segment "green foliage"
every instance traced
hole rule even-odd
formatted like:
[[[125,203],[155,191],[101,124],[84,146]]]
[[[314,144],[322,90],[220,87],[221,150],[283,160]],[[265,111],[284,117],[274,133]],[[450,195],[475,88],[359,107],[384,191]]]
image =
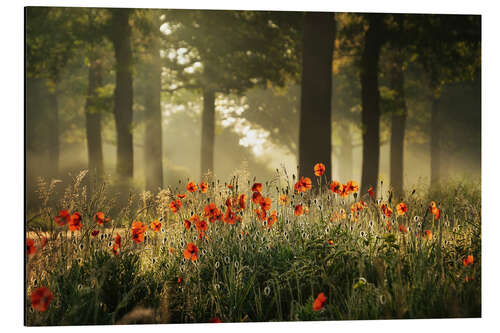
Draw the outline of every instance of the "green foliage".
[[[165,15],[165,22],[169,29],[169,34],[164,35],[167,56],[165,60],[170,78],[167,90],[185,86],[191,88],[209,87],[214,90],[225,93],[231,92],[242,93],[247,89],[257,85],[264,87],[271,83],[282,87],[289,78],[296,79],[300,71],[300,13],[282,12],[234,11],[221,11],[169,10]]]

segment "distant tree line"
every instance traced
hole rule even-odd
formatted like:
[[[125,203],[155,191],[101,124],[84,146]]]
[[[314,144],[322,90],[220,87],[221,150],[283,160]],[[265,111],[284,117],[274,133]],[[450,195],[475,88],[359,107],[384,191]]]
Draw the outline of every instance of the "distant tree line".
[[[420,77],[432,109],[421,111],[430,115],[427,127],[430,138],[431,186],[438,186],[441,179],[441,144],[446,133],[443,126],[440,99],[443,89],[454,83],[477,79],[480,66],[481,17],[472,15],[438,15],[239,11],[166,10],[30,7],[26,9],[27,152],[39,155],[55,177],[58,173],[61,145],[61,112],[59,100],[63,90],[82,91],[89,170],[97,177],[102,177],[106,157],[103,152],[104,119],[113,114],[116,146],[116,175],[126,183],[134,177],[134,127],[139,120],[144,126],[145,188],[154,191],[164,186],[165,172],[163,162],[162,99],[171,98],[180,91],[191,91],[202,96],[200,169],[202,178],[214,170],[214,150],[216,135],[216,101],[219,96],[231,94],[246,97],[252,109],[239,115],[274,133],[270,140],[281,145],[297,156],[299,175],[313,177],[313,166],[320,161],[326,165],[327,178],[332,179],[332,154],[342,156],[341,170],[352,170],[353,133],[356,128],[360,129],[362,153],[361,189],[364,194],[371,185],[376,191],[379,179],[380,147],[384,140],[390,143],[390,182],[395,192],[403,192],[405,138],[407,133],[409,83],[407,78],[413,68],[421,69]],[[86,82],[74,80],[69,83],[63,80],[65,68],[81,68],[82,61],[87,71]],[[256,88],[271,90],[284,90],[275,106],[263,95],[252,95]],[[387,139],[382,138],[381,116],[388,113],[391,117]],[[300,87],[300,101],[287,94],[292,86]],[[294,116],[298,119],[298,135],[289,127]],[[142,106],[141,118],[135,115],[139,98]],[[362,121],[353,110],[358,103]],[[40,133],[46,133],[43,146]],[[340,144],[334,145],[334,138],[340,139]],[[141,97],[134,96],[135,86]],[[382,91],[381,82],[389,89]],[[41,130],[42,123],[50,125]]]

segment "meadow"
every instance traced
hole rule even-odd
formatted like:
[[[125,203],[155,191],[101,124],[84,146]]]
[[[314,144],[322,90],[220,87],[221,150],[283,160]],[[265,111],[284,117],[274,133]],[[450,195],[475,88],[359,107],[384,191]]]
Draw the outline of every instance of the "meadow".
[[[316,165],[314,179],[299,177],[277,169],[275,178],[261,182],[253,178],[248,171],[241,171],[226,184],[209,176],[200,183],[180,179],[177,188],[166,188],[155,194],[146,192],[130,195],[127,205],[119,206],[115,195],[103,181],[92,180],[84,170],[69,185],[41,179],[39,186],[39,208],[26,211],[26,324],[31,326],[150,323],[186,323],[431,318],[481,317],[481,198],[480,183],[450,182],[433,191],[421,186],[401,194],[393,193],[389,186],[381,182],[376,192],[361,193],[357,181],[349,181],[344,184],[326,179],[321,165]],[[64,190],[57,198],[55,191],[62,186]]]

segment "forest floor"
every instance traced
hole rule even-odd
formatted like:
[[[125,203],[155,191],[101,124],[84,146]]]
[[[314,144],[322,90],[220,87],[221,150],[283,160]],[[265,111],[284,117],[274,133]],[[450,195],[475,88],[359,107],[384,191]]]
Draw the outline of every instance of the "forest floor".
[[[110,195],[104,189],[89,192],[76,179],[57,203],[50,200],[50,184],[45,189],[47,199],[38,212],[27,212],[33,216],[27,226],[26,325],[67,325],[133,323],[183,323],[265,321],[383,319],[402,318],[449,318],[481,316],[481,186],[459,183],[446,184],[441,191],[416,190],[396,198],[390,191],[381,189],[376,197],[360,193],[356,182],[331,186],[319,177],[310,183],[306,180],[295,182],[284,177],[258,186],[244,177],[224,185],[214,182],[207,183],[206,193],[199,184],[191,184],[179,191],[164,190],[154,196],[147,192],[137,195],[123,208],[115,209]]]

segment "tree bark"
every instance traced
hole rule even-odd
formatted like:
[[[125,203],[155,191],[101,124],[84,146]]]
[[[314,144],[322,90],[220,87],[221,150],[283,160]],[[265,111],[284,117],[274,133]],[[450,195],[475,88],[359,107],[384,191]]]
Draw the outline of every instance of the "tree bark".
[[[101,117],[101,111],[99,107],[99,99],[97,89],[103,86],[103,81],[102,64],[100,59],[92,59],[89,67],[88,86],[88,90],[85,107],[87,144],[88,156],[88,164],[89,172],[97,177],[101,177],[103,173],[103,157],[102,140]]]
[[[48,121],[49,125],[48,138],[48,158],[50,165],[49,169],[49,173],[51,177],[57,177],[59,170],[60,144],[59,137],[59,129],[58,100],[57,95],[56,84],[54,84],[53,90],[49,92],[48,100],[49,104],[48,113]]]
[[[146,190],[155,191],[163,187],[163,173],[162,160],[163,156],[162,149],[162,124],[161,101],[161,74],[162,70],[160,52],[159,38],[153,33],[152,37],[152,42],[150,46],[151,57],[147,63],[147,70],[150,78],[147,83],[145,106],[146,120],[144,154],[145,168]]]
[[[308,12],[304,16],[303,54],[302,65],[301,100],[299,135],[299,175],[315,179],[313,168],[316,163],[323,163],[326,167],[325,176],[329,181],[332,175],[331,150],[331,137],[332,133],[331,124],[331,116],[332,66],[335,36],[335,21],[334,14],[328,13]]]
[[[215,130],[215,91],[210,88],[204,88],[203,93],[203,105],[201,143],[201,178],[208,172],[214,172],[214,166],[213,162],[214,158]]]
[[[441,172],[440,149],[441,133],[440,122],[439,101],[439,97],[434,93],[432,98],[431,115],[431,150],[431,188],[438,188],[440,184],[441,178]]]
[[[403,176],[404,142],[407,114],[407,110],[404,87],[403,59],[398,55],[391,67],[390,78],[390,83],[391,89],[395,91],[395,110],[392,114],[391,119],[391,134],[390,157],[390,174],[391,184],[395,193],[402,194],[403,192]]]
[[[112,38],[116,61],[116,83],[114,95],[114,113],[117,135],[117,175],[123,179],[128,179],[133,177],[133,165],[134,163],[132,126],[133,108],[133,90],[132,67],[131,34],[131,27],[129,23],[129,19],[130,9],[112,9]]]
[[[380,115],[378,77],[378,65],[381,47],[383,42],[382,37],[383,31],[383,18],[381,14],[369,14],[368,18],[369,22],[369,27],[365,35],[365,44],[361,60],[361,71],[360,78],[361,82],[363,147],[362,158],[362,169],[361,194],[365,194],[371,185],[376,193],[378,179],[379,167],[380,144],[379,121]]]

